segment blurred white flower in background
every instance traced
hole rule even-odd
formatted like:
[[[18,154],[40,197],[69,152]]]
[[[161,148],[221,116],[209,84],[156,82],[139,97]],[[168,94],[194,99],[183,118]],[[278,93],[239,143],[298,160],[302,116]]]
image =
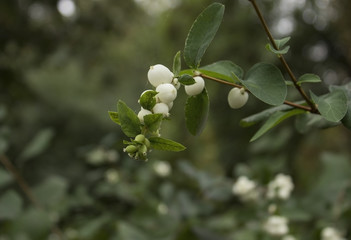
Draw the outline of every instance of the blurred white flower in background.
[[[275,179],[270,182],[269,183],[268,185],[267,196],[269,199],[278,198],[285,200],[289,198],[292,191],[294,187],[294,185],[290,176],[282,174],[278,174],[275,178]]]
[[[270,216],[264,224],[264,230],[269,234],[275,236],[281,236],[286,235],[289,231],[288,223],[288,219],[286,217],[275,215],[271,216]]]
[[[330,227],[327,227],[323,229],[321,233],[321,240],[347,240],[345,239],[341,236],[341,235],[339,231],[334,228]]]
[[[153,164],[153,168],[157,175],[159,175],[161,177],[166,177],[170,175],[171,173],[171,169],[172,171],[170,164],[166,162],[162,161],[158,161]]]
[[[232,190],[232,192],[243,200],[254,200],[258,198],[259,193],[258,191],[256,182],[252,180],[245,176],[240,176],[237,180],[233,185]]]
[[[295,240],[297,239],[293,236],[291,235],[287,235],[283,237],[282,240]]]
[[[117,170],[113,169],[108,169],[105,173],[105,177],[107,181],[107,182],[112,183],[117,183],[119,180],[119,174]]]

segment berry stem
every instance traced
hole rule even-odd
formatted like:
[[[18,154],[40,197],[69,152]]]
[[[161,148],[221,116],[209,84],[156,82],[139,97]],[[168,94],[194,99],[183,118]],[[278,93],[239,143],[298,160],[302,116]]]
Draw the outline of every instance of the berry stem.
[[[278,54],[278,57],[291,79],[294,85],[294,86],[310,107],[310,112],[314,113],[318,113],[318,108],[317,110],[316,106],[307,95],[300,85],[296,82],[298,82],[296,78],[288,64],[283,56],[284,55]],[[269,39],[274,49],[279,50],[270,31],[266,22],[262,15],[260,10],[255,0],[249,0],[252,4],[254,8]]]
[[[200,76],[207,79],[212,80],[219,83],[228,85],[233,87],[242,88],[243,88],[243,86],[235,83],[230,82],[220,79],[206,75],[207,74],[200,73],[200,74],[196,76]],[[302,109],[310,112],[314,112],[313,111],[311,107],[298,104],[294,103],[290,101],[285,100],[284,103],[285,104],[291,106],[295,108]],[[245,91],[249,92],[249,90],[245,89]]]

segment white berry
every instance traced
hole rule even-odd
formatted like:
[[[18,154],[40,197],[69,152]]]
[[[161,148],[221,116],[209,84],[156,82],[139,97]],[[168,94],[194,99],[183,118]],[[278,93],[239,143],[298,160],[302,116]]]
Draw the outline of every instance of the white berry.
[[[187,95],[192,96],[200,94],[203,90],[205,86],[205,83],[202,77],[198,76],[196,76],[195,78],[194,76],[195,83],[191,85],[186,85],[185,87],[185,91]]]
[[[228,102],[231,108],[236,109],[240,108],[245,105],[248,100],[248,94],[242,87],[241,89],[234,87],[236,88],[231,89],[231,90],[228,95]]]
[[[141,123],[144,123],[144,116],[151,114],[152,114],[152,112],[148,110],[141,108],[141,109],[137,115]]]
[[[177,95],[177,90],[172,84],[168,83],[165,83],[158,85],[155,91],[159,93],[156,95],[160,101],[167,104],[172,102],[176,99]]]
[[[164,115],[162,116],[168,116],[169,114],[169,108],[167,104],[163,103],[157,103],[153,108],[153,112],[155,113],[159,113]]]
[[[150,67],[150,68],[147,75],[149,82],[155,87],[163,83],[171,83],[173,79],[174,75],[168,68],[163,65],[159,64],[157,64],[155,65]]]

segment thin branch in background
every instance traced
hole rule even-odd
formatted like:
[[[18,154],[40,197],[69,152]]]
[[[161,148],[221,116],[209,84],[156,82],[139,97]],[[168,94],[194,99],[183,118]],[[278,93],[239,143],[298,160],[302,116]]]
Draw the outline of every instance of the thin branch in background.
[[[12,175],[21,189],[25,195],[29,200],[37,209],[44,210],[43,206],[40,203],[36,198],[28,185],[22,176],[17,169],[5,155],[0,155],[0,161],[4,166]],[[57,225],[53,223],[52,230],[52,232],[58,236],[61,240],[65,239],[62,232],[58,227]]]

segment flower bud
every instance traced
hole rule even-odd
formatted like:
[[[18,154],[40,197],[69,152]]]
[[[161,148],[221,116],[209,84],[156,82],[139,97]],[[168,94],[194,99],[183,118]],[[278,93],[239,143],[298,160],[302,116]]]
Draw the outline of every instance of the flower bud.
[[[232,89],[231,90],[228,95],[228,102],[231,108],[236,109],[240,108],[245,105],[248,100],[248,94],[243,88],[241,89],[236,87]]]
[[[163,116],[168,116],[169,114],[169,109],[167,104],[163,103],[157,103],[153,108],[153,112],[155,113],[159,113],[165,115]]]
[[[155,65],[150,67],[150,68],[147,75],[148,77],[149,82],[155,87],[163,83],[171,83],[173,79],[174,75],[168,68],[163,65],[159,64],[157,64]]]
[[[134,140],[139,143],[144,143],[145,139],[145,136],[142,134],[140,134],[136,136]]]
[[[159,98],[160,102],[166,103],[167,104],[172,102],[176,99],[177,95],[177,90],[172,84],[168,83],[163,83],[165,84],[161,84],[156,88],[156,92],[158,92],[158,94],[156,96]]]
[[[138,115],[137,115],[141,123],[144,123],[144,116],[151,114],[152,114],[152,112],[148,110],[142,108],[139,112]]]
[[[187,95],[192,96],[200,94],[203,90],[205,86],[205,83],[202,77],[198,76],[196,76],[195,78],[194,76],[195,83],[191,85],[186,85],[185,87],[185,91]]]

